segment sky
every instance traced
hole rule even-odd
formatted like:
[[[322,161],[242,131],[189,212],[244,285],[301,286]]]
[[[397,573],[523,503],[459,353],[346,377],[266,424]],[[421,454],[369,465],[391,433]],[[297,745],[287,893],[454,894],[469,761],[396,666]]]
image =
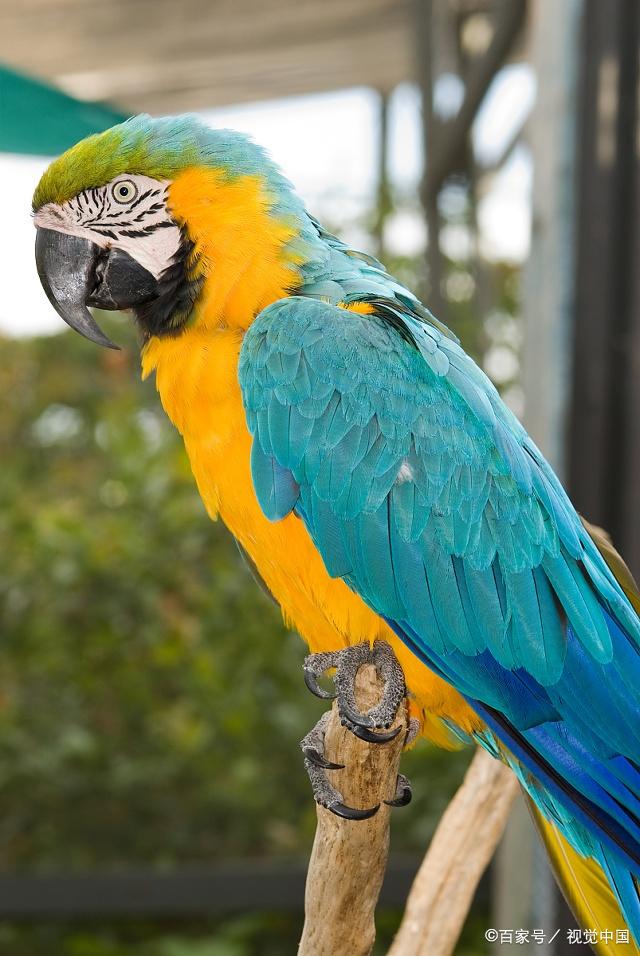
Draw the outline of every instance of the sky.
[[[208,123],[243,130],[268,149],[315,215],[340,228],[344,237],[354,245],[365,248],[367,237],[354,221],[369,208],[376,189],[377,153],[378,95],[372,90],[360,88],[338,92],[222,109],[202,114]],[[0,154],[0,201],[5,214],[4,227],[0,227],[0,260],[3,264],[0,333],[26,335],[62,331],[63,323],[50,306],[38,282],[33,255],[34,231],[30,216],[31,195],[50,158]],[[528,254],[530,229],[531,163],[527,147],[518,147],[480,200],[479,213],[483,254],[521,262]],[[486,164],[497,158],[535,102],[535,82],[531,70],[523,64],[504,68],[490,89],[472,131],[477,156]],[[403,85],[393,93],[390,111],[389,177],[400,193],[415,196],[423,167],[419,94],[413,86]],[[410,255],[424,249],[425,231],[421,215],[405,209],[389,220],[385,239],[390,252]],[[455,77],[442,77],[435,91],[436,108],[444,115],[455,113],[462,93]]]

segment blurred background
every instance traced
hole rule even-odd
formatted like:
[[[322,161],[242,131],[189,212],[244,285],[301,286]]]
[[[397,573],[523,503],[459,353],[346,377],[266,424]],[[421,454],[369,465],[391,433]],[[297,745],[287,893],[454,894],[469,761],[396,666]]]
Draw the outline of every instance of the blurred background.
[[[640,527],[633,512],[640,480],[640,339],[638,61],[640,5],[633,0],[289,0],[0,0],[0,347],[0,542],[0,956],[275,956],[294,952],[302,923],[304,874],[316,818],[297,743],[323,709],[305,690],[300,676],[305,647],[256,587],[224,530],[206,519],[179,440],[163,416],[152,382],[139,382],[136,334],[116,317],[106,329],[129,348],[108,354],[67,331],[44,298],[34,268],[30,197],[49,156],[132,113],[200,112],[209,123],[248,131],[272,152],[318,219],[355,246],[378,255],[453,328],[542,446],[586,516],[608,528],[636,573],[640,572]],[[563,927],[567,919],[522,810],[517,810],[492,870],[482,883],[457,953],[472,956],[488,953],[484,928]],[[404,761],[416,792],[411,808],[393,815],[392,860],[380,907],[377,953],[384,953],[401,916],[403,899],[438,818],[461,778],[471,754],[440,752],[423,744]],[[546,952],[569,952],[562,933]]]

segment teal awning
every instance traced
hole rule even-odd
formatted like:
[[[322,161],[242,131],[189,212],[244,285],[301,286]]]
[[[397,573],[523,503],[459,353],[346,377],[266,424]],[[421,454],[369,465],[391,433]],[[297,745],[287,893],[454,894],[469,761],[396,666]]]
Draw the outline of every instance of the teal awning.
[[[77,100],[39,81],[0,66],[0,152],[43,155],[56,155],[91,133],[99,132],[125,119],[125,115],[105,106]]]

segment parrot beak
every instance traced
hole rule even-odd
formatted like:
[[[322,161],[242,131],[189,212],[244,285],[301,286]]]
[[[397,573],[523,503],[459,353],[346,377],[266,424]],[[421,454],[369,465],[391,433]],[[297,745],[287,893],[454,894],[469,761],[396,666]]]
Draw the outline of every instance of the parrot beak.
[[[109,348],[120,348],[102,332],[87,306],[110,310],[128,309],[152,300],[158,293],[158,281],[132,257],[118,249],[104,249],[87,239],[55,230],[37,227],[35,254],[38,274],[45,292],[54,309],[69,326],[91,341]]]

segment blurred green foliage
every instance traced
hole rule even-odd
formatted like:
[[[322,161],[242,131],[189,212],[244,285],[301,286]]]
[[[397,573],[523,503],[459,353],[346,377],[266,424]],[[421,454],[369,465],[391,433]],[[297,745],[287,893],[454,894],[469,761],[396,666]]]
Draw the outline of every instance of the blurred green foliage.
[[[225,529],[207,518],[193,482],[180,439],[164,416],[152,382],[141,383],[133,332],[113,318],[106,328],[120,343],[128,338],[131,347],[120,354],[101,350],[71,333],[31,340],[3,340],[0,373],[0,529],[4,559],[0,565],[0,614],[3,650],[0,660],[0,866],[3,870],[84,869],[143,864],[161,866],[241,857],[308,854],[316,817],[297,742],[322,712],[322,704],[306,692],[300,675],[305,645],[284,627],[277,609],[256,586]],[[242,956],[292,952],[299,927],[297,918],[250,914],[194,931],[117,926],[104,929],[4,926],[0,933],[0,956]],[[413,805],[394,815],[393,847],[421,853],[467,762],[469,753],[449,754],[421,744],[404,761],[416,787]]]
[[[0,951],[16,956],[294,956],[302,929],[302,915],[249,913],[215,922],[192,924],[185,929],[184,924],[162,925],[141,922],[87,927],[50,924],[38,927],[0,927]],[[485,956],[490,951],[484,940],[484,931],[488,924],[487,915],[472,912],[465,926],[455,956]],[[401,918],[401,912],[381,911],[377,918],[377,939],[372,956],[385,956]]]
[[[81,866],[129,861],[164,862],[297,849],[305,829],[306,791],[296,749],[297,737],[315,712],[299,681],[303,644],[282,628],[279,615],[253,583],[223,528],[209,521],[198,498],[179,439],[165,420],[152,386],[140,383],[133,354],[102,353],[69,334],[37,341],[5,343],[0,428],[4,466],[0,479],[2,536],[8,546],[0,575],[4,648],[0,664],[0,770],[4,783],[0,804],[0,860],[4,866],[44,865]]]
[[[0,930],[0,951],[9,953],[13,956],[284,956],[295,953],[302,928],[302,918],[284,914],[247,914],[223,920],[195,923],[186,927],[182,924],[156,924],[145,922],[128,922],[109,925],[105,924],[91,926],[48,924],[37,927],[10,926]]]

